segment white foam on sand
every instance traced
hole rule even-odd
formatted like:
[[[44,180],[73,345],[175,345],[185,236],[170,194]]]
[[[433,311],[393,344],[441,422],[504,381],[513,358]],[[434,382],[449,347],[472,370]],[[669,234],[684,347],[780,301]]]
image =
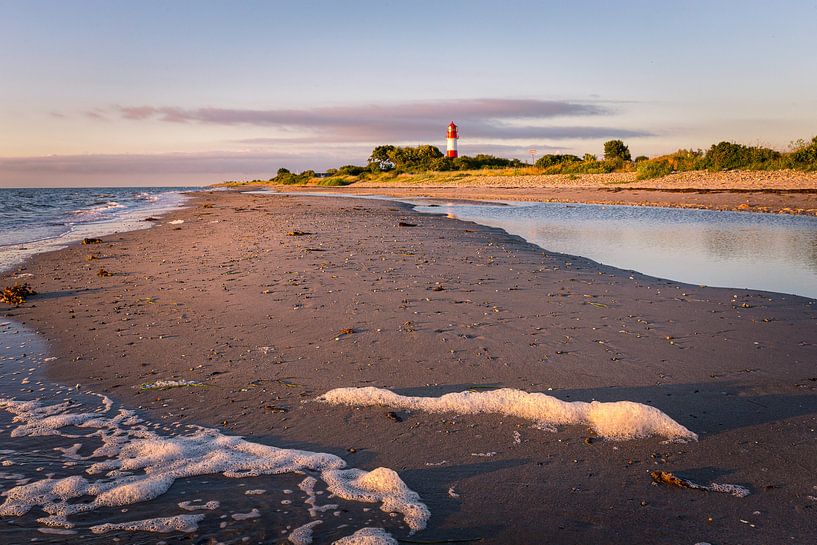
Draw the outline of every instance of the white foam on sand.
[[[195,387],[200,387],[204,385],[201,382],[192,380],[159,380],[152,383],[141,384],[141,389],[148,390],[159,389],[157,390],[190,386]]]
[[[309,513],[312,518],[316,518],[319,513],[326,511],[337,509],[339,506],[336,504],[327,504],[320,506],[317,503],[317,495],[315,491],[315,487],[317,483],[317,479],[308,475],[298,486],[307,496],[303,502],[309,506]]]
[[[330,404],[357,406],[378,406],[435,413],[478,414],[497,414],[522,418],[544,426],[561,425],[588,425],[600,436],[614,440],[625,440],[655,436],[662,436],[670,439],[697,440],[697,435],[675,421],[657,408],[631,401],[605,402],[567,402],[542,393],[533,393],[507,388],[489,391],[467,391],[447,394],[437,397],[402,396],[389,390],[373,387],[332,389],[317,399]]]
[[[180,508],[187,511],[204,510],[214,510],[220,508],[220,502],[215,500],[206,502],[205,504],[195,504],[190,501],[184,501],[177,504]]]
[[[381,528],[364,528],[351,535],[334,541],[332,545],[398,545],[398,541]]]
[[[198,523],[206,517],[202,514],[195,515],[180,515],[169,517],[161,517],[136,521],[121,523],[109,523],[93,526],[89,529],[96,534],[101,534],[116,530],[139,531],[166,533],[177,531],[188,533],[195,532],[198,528]]]
[[[381,510],[390,513],[402,513],[406,523],[413,532],[424,529],[430,513],[427,507],[421,502],[418,494],[408,488],[395,471],[385,467],[381,467],[368,472],[359,469],[327,470],[321,476],[326,483],[330,492],[344,499],[372,503],[382,502]]]
[[[289,534],[288,539],[293,545],[311,545],[313,538],[313,528],[318,525],[322,524],[323,521],[317,520],[305,524],[295,529]]]
[[[403,514],[407,525],[413,530],[423,529],[430,514],[416,493],[408,489],[396,473],[386,468],[378,468],[370,472],[347,468],[344,460],[332,454],[281,448],[247,441],[240,437],[225,435],[214,429],[200,428],[183,435],[163,436],[144,424],[131,410],[114,410],[104,398],[102,407],[90,412],[81,412],[78,405],[69,402],[46,406],[37,401],[19,401],[0,398],[0,408],[14,415],[11,437],[60,436],[72,438],[93,438],[102,443],[85,458],[93,462],[86,470],[86,475],[76,475],[55,479],[48,477],[2,491],[5,500],[0,506],[0,517],[22,516],[37,506],[48,515],[37,520],[42,524],[51,527],[71,528],[75,525],[68,517],[106,507],[120,507],[150,500],[161,496],[179,479],[220,473],[229,478],[235,478],[290,473],[313,474],[325,482],[332,493],[344,499],[372,503],[381,502],[383,511]],[[94,531],[126,530],[171,531],[166,529],[189,528],[206,515],[195,514],[115,525],[108,524],[98,525]],[[63,457],[68,460],[77,458],[75,448],[62,450]],[[70,503],[82,497],[88,498]]]
[[[724,483],[711,483],[710,485],[701,487],[711,491],[730,494],[732,496],[740,498],[748,496],[750,493],[749,489],[740,485]]]

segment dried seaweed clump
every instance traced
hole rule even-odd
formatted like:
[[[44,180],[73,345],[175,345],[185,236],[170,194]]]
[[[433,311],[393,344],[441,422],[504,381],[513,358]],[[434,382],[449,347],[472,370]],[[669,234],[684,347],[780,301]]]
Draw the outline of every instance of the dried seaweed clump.
[[[0,294],[0,302],[16,306],[19,306],[25,303],[27,297],[36,295],[36,292],[32,290],[28,283],[21,284],[17,283],[14,285],[9,287],[5,287]]]
[[[113,274],[104,268],[100,268],[97,272],[97,276],[102,277],[108,277],[113,276]]]
[[[703,491],[725,493],[741,498],[750,494],[749,490],[741,485],[731,484],[710,483],[709,485],[704,485],[696,483],[690,480],[679,477],[671,473],[658,470],[650,472],[651,479],[658,484],[664,484],[677,487]]]
[[[98,238],[83,238],[81,243],[84,245],[98,244],[103,242],[102,239]]]

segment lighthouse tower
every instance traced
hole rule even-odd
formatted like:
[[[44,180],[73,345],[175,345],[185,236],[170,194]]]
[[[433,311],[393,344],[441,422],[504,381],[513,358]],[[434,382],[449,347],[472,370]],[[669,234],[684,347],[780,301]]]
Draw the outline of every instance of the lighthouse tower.
[[[446,157],[453,158],[458,157],[457,145],[458,135],[458,129],[453,120],[449,125],[447,131],[447,146]]]

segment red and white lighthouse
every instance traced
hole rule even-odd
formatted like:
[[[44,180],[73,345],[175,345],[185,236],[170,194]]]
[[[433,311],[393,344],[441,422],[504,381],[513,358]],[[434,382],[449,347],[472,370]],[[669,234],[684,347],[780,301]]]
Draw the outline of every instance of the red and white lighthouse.
[[[457,145],[458,135],[458,129],[453,120],[449,125],[447,131],[447,146],[446,157],[453,158],[458,157]]]

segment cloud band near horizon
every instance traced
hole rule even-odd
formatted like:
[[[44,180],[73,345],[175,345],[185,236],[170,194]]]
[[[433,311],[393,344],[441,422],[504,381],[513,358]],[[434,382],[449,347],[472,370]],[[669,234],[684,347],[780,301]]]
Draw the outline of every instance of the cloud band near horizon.
[[[324,139],[336,138],[345,141],[383,143],[387,141],[402,142],[417,140],[436,140],[450,120],[454,120],[462,129],[462,134],[473,138],[496,139],[530,138],[569,139],[586,139],[612,137],[632,137],[651,136],[650,132],[614,127],[574,125],[568,126],[544,126],[529,123],[562,118],[579,118],[611,116],[615,113],[600,104],[582,102],[526,99],[464,99],[427,102],[413,102],[348,106],[320,107],[309,109],[237,109],[209,107],[192,109],[175,106],[116,106],[113,113],[123,119],[133,121],[156,121],[181,124],[191,123],[228,126],[241,125],[303,131],[311,133],[326,133]]]

